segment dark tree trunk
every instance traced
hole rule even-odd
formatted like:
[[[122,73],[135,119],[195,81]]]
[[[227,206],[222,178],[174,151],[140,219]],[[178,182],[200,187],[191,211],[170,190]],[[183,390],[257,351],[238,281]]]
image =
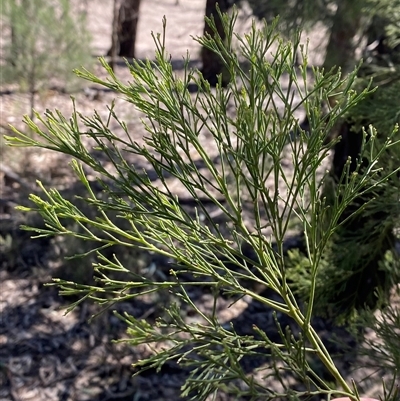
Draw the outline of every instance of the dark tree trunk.
[[[346,73],[354,69],[357,63],[356,58],[356,50],[359,44],[363,27],[362,12],[363,3],[352,0],[341,0],[338,5],[331,30],[330,37],[327,47],[324,65],[325,70],[328,71],[335,67],[340,67]]]
[[[118,31],[119,23],[118,25],[119,15],[119,11],[121,4],[121,0],[114,0],[113,9],[112,35],[111,47],[108,54],[111,58],[110,63],[111,68],[114,72],[117,61],[118,51],[119,46],[118,35]]]
[[[119,3],[119,9],[117,18],[114,16],[112,36],[112,46],[108,53],[115,61],[115,54],[121,57],[134,58],[135,56],[135,48],[137,29],[139,17],[140,0],[115,0],[114,8],[117,8],[117,3]]]
[[[203,47],[201,51],[202,69],[201,71],[204,77],[210,84],[210,85],[215,87],[218,82],[217,75],[222,74],[222,82],[223,86],[228,84],[229,79],[221,61],[217,54],[210,50]],[[225,35],[221,20],[216,7],[218,3],[221,12],[223,13],[228,11],[231,5],[230,0],[207,0],[205,14],[210,19],[213,15],[218,34],[222,40],[225,40]],[[215,37],[213,30],[205,22],[204,35],[208,34]]]

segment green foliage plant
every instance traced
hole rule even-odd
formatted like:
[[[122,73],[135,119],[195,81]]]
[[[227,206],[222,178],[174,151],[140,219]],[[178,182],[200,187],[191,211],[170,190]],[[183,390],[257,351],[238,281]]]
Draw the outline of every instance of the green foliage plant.
[[[336,231],[330,252],[326,252],[320,266],[320,277],[317,286],[318,314],[331,315],[333,310],[337,322],[347,323],[367,306],[374,309],[376,304],[388,303],[391,296],[393,286],[400,282],[399,253],[396,249],[398,241],[395,232],[400,225],[400,185],[399,174],[393,174],[400,165],[400,148],[398,140],[386,147],[387,135],[397,129],[394,138],[399,138],[398,126],[400,122],[399,104],[400,100],[400,71],[398,67],[399,48],[393,47],[389,50],[391,43],[396,43],[395,38],[399,36],[400,30],[396,33],[391,29],[387,33],[384,47],[387,53],[372,52],[359,70],[355,87],[359,92],[372,82],[377,87],[375,91],[348,112],[339,133],[348,139],[340,143],[341,149],[336,148],[332,170],[340,171],[340,158],[352,148],[356,149],[363,134],[369,137],[374,137],[374,146],[360,157],[361,169],[371,166],[371,160],[376,160],[375,167],[383,175],[390,177],[361,196],[342,214],[342,219],[348,220]],[[289,252],[289,257],[295,266],[292,279],[298,284],[299,292],[307,297],[310,278],[308,272],[308,259],[297,249]],[[337,172],[331,181],[326,180],[325,193],[330,202],[334,202],[338,185],[346,184],[346,177],[341,182]],[[352,216],[353,210],[359,210],[356,216]],[[385,318],[382,323],[392,321]]]
[[[365,0],[361,1],[345,0],[247,0],[255,16],[271,21],[278,15],[280,16],[280,30],[289,35],[300,27],[303,31],[312,32],[318,23],[327,28],[328,40],[325,57],[323,64],[326,69],[341,67],[343,71],[347,72],[352,69],[358,58],[357,51],[366,46],[376,46],[377,42],[382,41],[383,47],[394,48],[400,44],[400,0]]]
[[[84,13],[77,8],[72,6],[70,0],[2,0],[1,12],[3,20],[3,29],[9,31],[8,36],[3,31],[3,45],[2,76],[3,82],[16,83],[22,91],[27,91],[30,95],[31,108],[34,108],[34,93],[53,87],[61,87],[69,91],[77,89],[79,82],[72,70],[84,64],[88,68],[91,64],[90,37],[86,27],[87,21]]]
[[[164,44],[165,35],[154,35],[156,50],[155,60],[127,62],[132,79],[127,85],[118,79],[104,59],[99,59],[109,78],[101,79],[87,70],[76,71],[79,77],[112,90],[144,114],[143,123],[146,133],[143,145],[135,142],[126,123],[120,120],[111,104],[107,120],[96,113],[90,118],[75,111],[69,120],[58,111],[35,114],[38,124],[25,116],[25,122],[39,139],[34,139],[15,129],[15,136],[6,138],[11,146],[45,148],[71,156],[71,168],[88,192],[82,198],[96,213],[96,218],[90,218],[73,203],[64,199],[56,189],[48,189],[38,182],[43,194],[29,196],[34,206],[22,210],[39,212],[47,225],[45,229],[26,227],[41,236],[72,236],[90,242],[97,258],[93,266],[95,286],[54,279],[62,294],[80,297],[69,310],[87,298],[105,306],[167,290],[180,301],[165,304],[165,315],[159,318],[156,325],[126,314],[118,315],[128,325],[126,341],[133,345],[148,344],[154,353],[135,364],[139,367],[160,369],[169,361],[174,361],[190,371],[181,394],[197,401],[207,400],[223,391],[253,400],[286,399],[307,399],[318,394],[328,400],[335,395],[359,399],[356,385],[345,380],[311,322],[320,262],[338,226],[341,213],[357,196],[389,178],[374,168],[374,159],[364,172],[350,175],[335,202],[328,204],[320,194],[327,172],[321,175],[320,167],[337,141],[329,139],[332,128],[348,111],[368,95],[369,87],[358,94],[352,89],[357,69],[343,79],[338,72],[325,73],[317,68],[312,70],[312,81],[307,74],[307,57],[298,69],[294,68],[297,49],[301,49],[298,34],[292,42],[284,40],[276,31],[276,22],[257,31],[255,26],[244,36],[236,35],[234,29],[237,14],[235,10],[230,17],[223,15],[226,40],[219,38],[212,20],[207,20],[216,36],[196,39],[200,44],[217,53],[231,77],[228,87],[211,89],[197,69],[190,69],[187,57],[183,77],[176,77]],[[281,342],[272,341],[267,333],[254,325],[254,337],[236,334],[235,327],[223,324],[217,314],[220,293],[231,296],[234,300],[246,296],[265,305],[266,314],[274,311]],[[306,242],[310,277],[308,303],[300,303],[293,292],[287,276],[285,241],[293,219],[300,221]],[[122,256],[105,257],[103,250],[114,245],[156,253],[174,261],[168,278],[146,277],[121,263]],[[245,373],[241,364],[243,357],[256,357],[260,354],[269,355],[263,381]],[[197,285],[214,295],[214,307],[207,313],[193,298],[191,289]],[[168,176],[180,182],[196,203],[191,214],[173,191]],[[151,180],[147,172],[134,167],[135,157],[145,158],[159,178],[158,184]],[[310,135],[301,130],[295,113],[301,106],[305,109],[310,122]],[[309,364],[309,356],[318,359],[331,375],[332,381],[327,382]],[[95,171],[107,197],[98,196],[86,174],[89,168]],[[219,209],[227,222],[223,227],[214,222],[204,199]],[[87,137],[112,165],[112,170],[92,154]],[[277,296],[266,296],[255,291],[249,283],[262,285]],[[294,329],[279,326],[279,318],[283,314],[292,320]],[[198,320],[185,321],[180,305],[185,305]],[[321,105],[334,95],[339,101],[325,112]],[[272,388],[265,379],[273,375],[281,386],[279,390]],[[217,163],[205,146],[212,143],[219,155]],[[243,209],[249,210],[253,220],[250,227],[244,219]],[[245,246],[254,250],[255,259],[250,259],[242,251]],[[286,372],[303,384],[300,389],[292,385]],[[188,85],[194,82],[200,90],[195,94],[189,94]],[[282,161],[289,153],[292,165],[289,170]],[[389,134],[383,149],[394,142]],[[372,137],[365,146],[366,151],[375,143]],[[235,113],[228,113],[229,105],[234,105]],[[289,133],[300,132],[297,140]],[[239,42],[237,49],[233,48],[234,39]],[[72,221],[79,229],[71,231]],[[246,188],[246,200],[240,196]],[[244,68],[239,60],[247,60]],[[117,124],[121,132],[111,128]]]
[[[354,327],[360,326],[369,328],[375,335],[364,338],[364,344],[359,353],[367,356],[365,364],[376,369],[387,372],[394,376],[400,371],[400,353],[398,343],[400,332],[400,315],[399,304],[398,299],[395,303],[382,306],[382,310],[378,313],[372,314],[366,311],[360,315],[357,322]],[[398,298],[400,291],[398,287],[396,293]]]

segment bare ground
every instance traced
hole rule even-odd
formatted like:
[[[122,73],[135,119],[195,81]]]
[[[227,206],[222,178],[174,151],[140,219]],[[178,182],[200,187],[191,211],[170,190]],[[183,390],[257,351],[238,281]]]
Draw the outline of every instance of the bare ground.
[[[89,323],[90,316],[97,311],[96,306],[85,304],[66,316],[63,309],[70,301],[58,295],[55,288],[43,286],[55,276],[84,280],[90,277],[90,268],[81,261],[63,262],[67,243],[45,239],[31,240],[28,233],[19,230],[19,224],[26,222],[26,217],[12,208],[17,204],[27,204],[27,195],[38,190],[34,183],[37,178],[67,193],[72,197],[83,189],[76,186],[65,157],[40,150],[3,148],[0,175],[1,251],[0,292],[1,323],[0,328],[0,401],[50,400],[79,401],[115,400],[156,401],[177,399],[180,387],[188,373],[174,366],[168,366],[158,373],[153,370],[132,379],[132,363],[149,354],[150,350],[144,346],[134,349],[126,344],[114,344],[111,340],[125,337],[125,327],[109,310]],[[181,0],[177,6],[174,1],[143,0],[136,53],[139,58],[153,57],[154,48],[150,32],[161,32],[161,19],[164,14],[167,18],[167,47],[178,69],[188,48],[194,63],[198,62],[199,46],[189,37],[202,34],[204,1],[196,0]],[[233,321],[246,334],[252,334],[251,326],[255,323],[266,330],[274,328],[271,317],[261,306],[244,299],[229,307],[231,301],[221,298],[218,305],[220,320],[227,322]],[[88,0],[94,55],[105,55],[110,45],[112,0],[95,1]],[[8,134],[6,125],[10,123],[22,129],[21,116],[29,111],[28,95],[11,90],[1,95],[1,131]],[[91,115],[95,109],[104,117],[107,113],[106,107],[114,98],[114,94],[102,91],[95,87],[88,87],[75,95],[78,111]],[[57,108],[68,116],[72,109],[69,95],[51,90],[36,96],[36,108],[40,111]],[[161,311],[162,298],[120,304],[117,309],[152,321]],[[144,133],[139,114],[121,99],[116,99],[117,112],[128,124],[139,142]],[[313,33],[310,60],[316,64],[320,62],[324,45],[323,28]],[[154,264],[161,269],[169,269],[165,261],[141,255],[142,268]],[[324,338],[330,337],[333,329],[341,336],[348,335],[342,330],[333,328],[323,322],[319,322],[321,334]],[[198,292],[198,302],[206,309],[212,307],[211,295]],[[266,361],[248,361],[247,368],[249,374]],[[116,74],[123,79],[130,79],[126,67],[119,66]],[[373,380],[364,383],[366,394],[375,392]],[[244,31],[250,22],[244,17],[238,24]],[[348,371],[349,377],[361,378],[366,372],[356,373]],[[39,218],[29,217],[30,224],[41,224]],[[343,370],[349,369],[349,361],[342,361]],[[234,400],[221,393],[219,400]],[[97,67],[96,72],[101,75],[102,71]]]

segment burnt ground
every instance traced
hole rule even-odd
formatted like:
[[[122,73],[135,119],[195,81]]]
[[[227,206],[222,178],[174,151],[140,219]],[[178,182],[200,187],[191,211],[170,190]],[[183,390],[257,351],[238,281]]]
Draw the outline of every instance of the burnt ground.
[[[133,378],[133,363],[149,354],[151,350],[145,346],[134,348],[125,343],[113,343],[112,340],[126,337],[124,324],[109,310],[89,322],[90,317],[99,311],[95,305],[86,302],[65,316],[65,308],[71,300],[58,295],[57,288],[45,285],[55,276],[84,282],[91,277],[90,260],[65,261],[64,257],[77,244],[55,239],[30,239],[30,233],[20,230],[20,224],[42,225],[41,219],[34,215],[26,216],[14,209],[15,205],[28,205],[28,193],[39,193],[35,180],[39,179],[47,185],[56,187],[72,200],[82,190],[73,178],[65,156],[34,149],[7,149],[2,144],[0,178],[0,240],[0,307],[1,313],[0,336],[0,400],[24,401],[28,400],[99,401],[114,400],[157,401],[178,399],[180,388],[188,373],[175,365],[168,365],[159,372],[151,370]],[[182,66],[182,57],[189,48],[194,65],[198,62],[199,47],[189,36],[201,35],[203,27],[202,16],[205,1],[195,0],[181,0],[177,6],[174,1],[143,0],[137,46],[138,58],[153,57],[153,44],[150,31],[160,32],[162,15],[167,16],[167,45],[177,72]],[[232,322],[242,334],[252,334],[252,325],[256,324],[267,332],[276,331],[272,316],[262,305],[244,299],[232,305],[229,299],[221,297],[218,303],[219,317],[223,322]],[[105,55],[110,45],[112,6],[112,0],[102,0],[102,7],[94,0],[87,0],[94,55]],[[1,94],[1,134],[8,133],[7,123],[22,129],[21,116],[29,111],[28,95],[17,91],[12,86]],[[78,110],[85,114],[92,114],[94,109],[104,116],[107,112],[106,106],[114,99],[115,94],[90,86],[75,94]],[[157,298],[143,299],[122,303],[115,307],[120,312],[125,311],[136,317],[146,318],[151,322],[162,313],[162,306],[166,301],[162,294]],[[36,109],[40,111],[57,108],[67,115],[72,111],[69,95],[55,89],[36,95]],[[127,122],[139,142],[144,133],[138,113],[120,99],[116,99],[116,110],[121,119]],[[327,321],[319,320],[315,323],[322,337],[327,340],[335,334],[354,347],[354,341],[344,329],[332,327]],[[324,31],[321,26],[312,33],[310,61],[317,64],[321,61],[325,40]],[[161,271],[169,271],[168,261],[146,254],[126,255],[136,260],[139,268],[154,266]],[[358,381],[366,376],[366,371],[351,372],[351,364],[357,357],[349,352],[347,359],[340,358],[339,365],[348,376]],[[243,362],[247,373],[257,376],[254,370],[262,367],[267,361],[261,357]],[[194,297],[204,310],[212,307],[212,296],[198,289]],[[376,392],[375,380],[369,379],[362,386],[367,395]],[[130,76],[121,62],[117,68],[117,75],[125,80]],[[249,24],[247,17],[239,20],[239,28],[244,31]],[[234,401],[222,393],[218,400]],[[271,387],[279,385],[269,378]],[[99,75],[102,71],[96,66]]]

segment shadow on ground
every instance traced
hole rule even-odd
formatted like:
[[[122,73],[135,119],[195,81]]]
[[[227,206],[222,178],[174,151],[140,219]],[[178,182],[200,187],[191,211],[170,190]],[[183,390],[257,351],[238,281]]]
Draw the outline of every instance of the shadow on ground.
[[[88,324],[88,318],[99,311],[95,305],[84,304],[65,317],[62,310],[72,299],[59,296],[55,288],[44,286],[51,278],[64,275],[68,278],[86,280],[92,273],[90,262],[75,258],[67,264],[61,260],[66,254],[54,240],[44,238],[32,240],[29,233],[17,227],[25,219],[10,206],[25,202],[17,191],[9,191],[3,210],[3,224],[0,232],[1,238],[11,237],[9,249],[2,243],[1,269],[2,293],[1,304],[2,308],[0,332],[0,399],[22,399],[31,395],[37,399],[75,401],[130,400],[134,396],[137,401],[176,399],[189,372],[173,362],[165,364],[159,372],[150,369],[133,378],[134,369],[131,364],[149,354],[150,350],[144,347],[133,349],[126,344],[113,344],[111,340],[125,337],[125,325],[108,310]],[[269,335],[272,341],[280,341],[272,314],[263,304],[253,300],[231,323],[239,335],[254,335],[254,324]],[[161,312],[166,300],[158,298],[145,301],[138,299],[116,305],[112,308],[152,322]],[[331,323],[319,319],[313,323],[332,354],[339,353],[340,349],[328,340],[335,334],[340,337],[354,350],[356,345],[355,341],[345,329],[334,327]],[[268,363],[268,357],[261,348],[257,357],[245,357],[242,361],[244,372],[250,373]],[[142,255],[143,266],[154,264],[168,275],[171,261],[152,255]],[[71,199],[82,193],[82,186],[76,183],[62,192]],[[339,355],[342,374],[348,372],[351,365]],[[201,302],[203,292],[202,288],[197,287],[193,300]],[[290,320],[282,316],[278,318],[282,326],[293,326]],[[40,226],[40,218],[33,216],[29,223]],[[127,256],[127,261],[138,260],[140,256],[136,254]],[[264,289],[261,295],[277,298]],[[87,270],[85,274],[76,274],[84,265]],[[231,400],[225,395],[220,395],[220,400]],[[298,246],[296,240],[291,239],[290,245]],[[154,181],[156,177],[150,170],[149,175]],[[189,201],[188,206],[193,212],[193,206]],[[159,387],[160,379],[164,385]],[[353,355],[347,355],[351,361]]]

